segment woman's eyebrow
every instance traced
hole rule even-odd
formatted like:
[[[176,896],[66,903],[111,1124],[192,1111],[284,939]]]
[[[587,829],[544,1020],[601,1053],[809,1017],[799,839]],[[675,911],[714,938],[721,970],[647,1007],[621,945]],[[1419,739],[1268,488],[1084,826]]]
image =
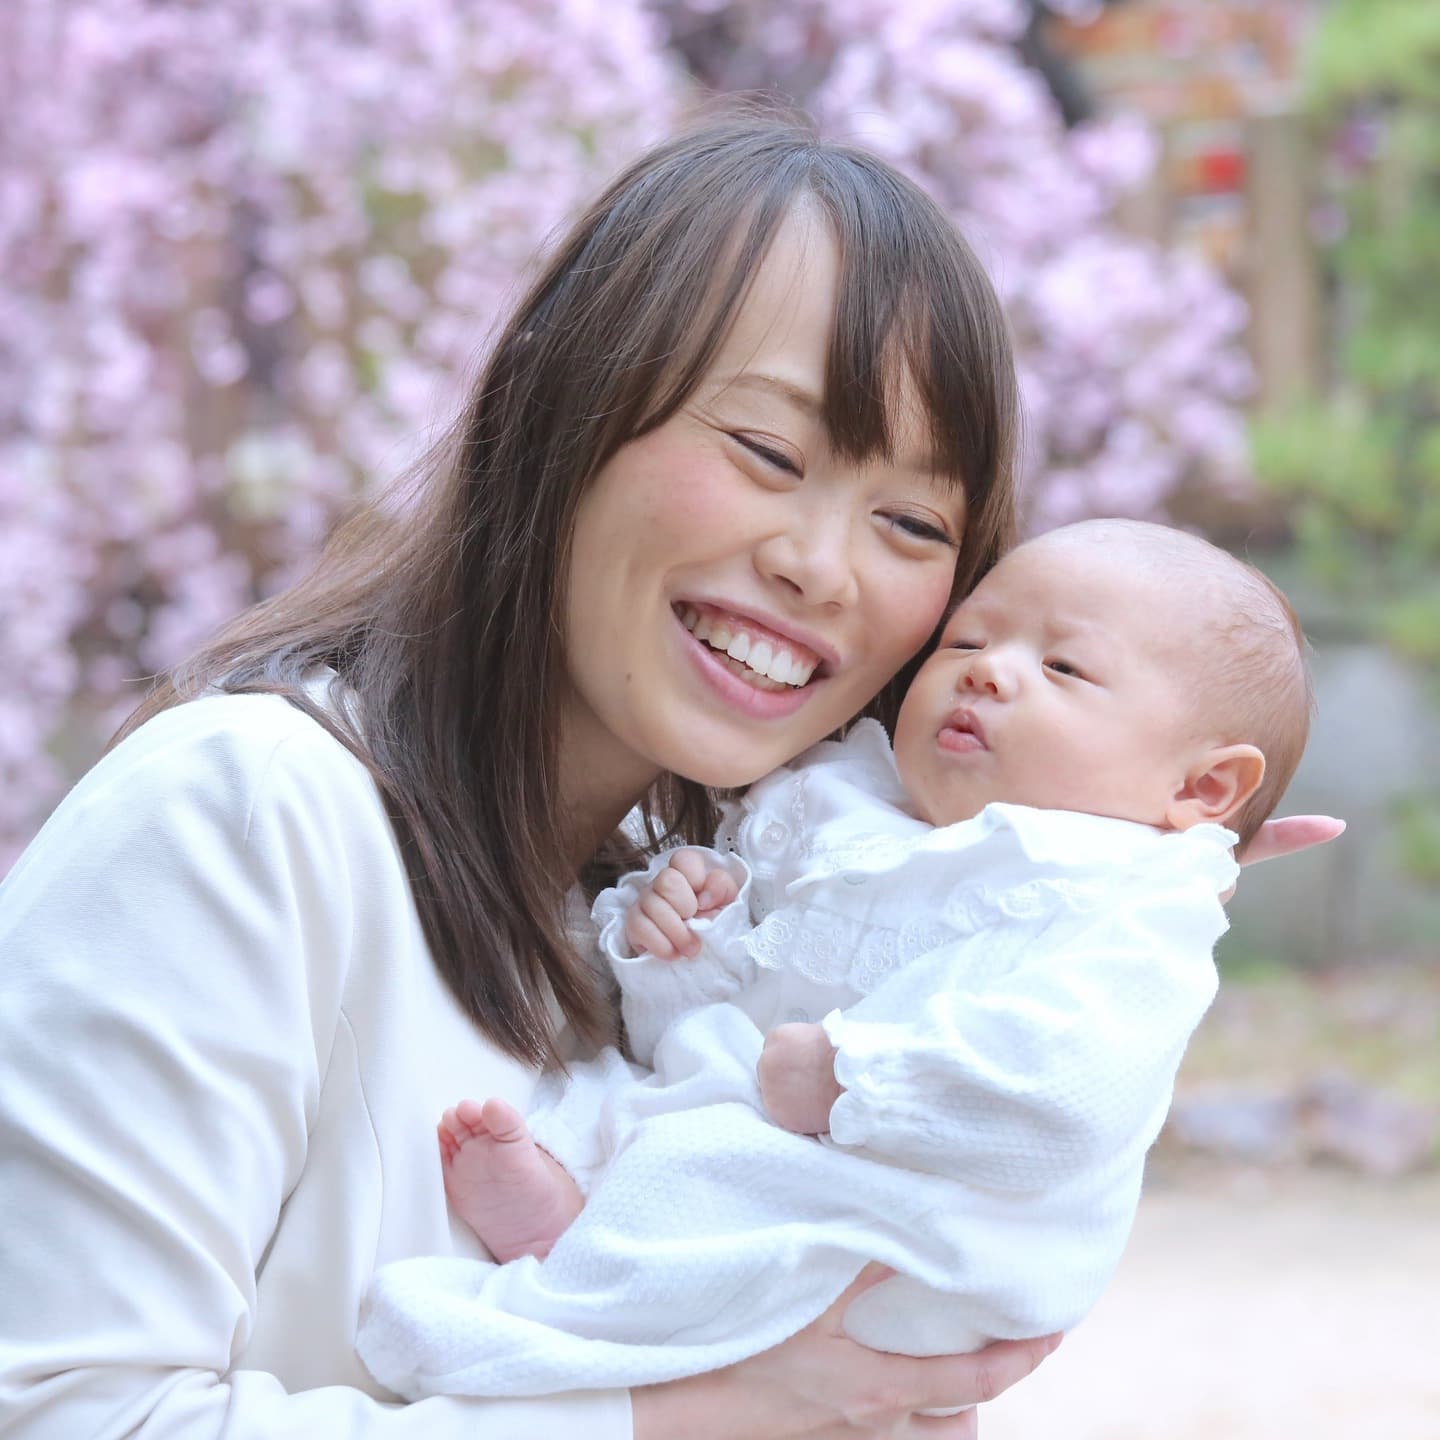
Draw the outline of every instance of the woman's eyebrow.
[[[774,395],[813,418],[821,413],[822,403],[819,395],[802,384],[763,372],[743,371],[721,380],[719,388],[721,393],[731,389],[743,389],[758,390]]]

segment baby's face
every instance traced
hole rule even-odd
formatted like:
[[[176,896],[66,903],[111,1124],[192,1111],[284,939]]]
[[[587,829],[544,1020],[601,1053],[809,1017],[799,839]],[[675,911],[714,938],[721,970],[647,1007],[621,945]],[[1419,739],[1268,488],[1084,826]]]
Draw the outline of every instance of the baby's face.
[[[1206,655],[1196,653],[1195,626],[1186,624],[1183,601],[1156,574],[1138,575],[1100,544],[1039,538],[1009,554],[952,615],[935,652],[924,663],[904,701],[896,729],[895,752],[902,781],[920,816],[939,826],[969,819],[991,801],[1073,810],[1161,825],[1170,800],[1184,783],[1187,765],[1207,744],[1193,720]]]

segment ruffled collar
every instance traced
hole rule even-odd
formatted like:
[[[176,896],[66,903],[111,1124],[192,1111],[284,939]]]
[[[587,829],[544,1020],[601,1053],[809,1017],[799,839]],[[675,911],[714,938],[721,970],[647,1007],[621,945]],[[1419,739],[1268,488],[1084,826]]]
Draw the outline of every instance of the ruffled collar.
[[[971,851],[992,850],[1004,855],[1006,864],[1108,876],[1140,870],[1200,870],[1215,877],[1217,893],[1233,882],[1237,871],[1231,852],[1239,837],[1217,824],[1204,824],[1183,832],[1170,832],[1132,821],[1069,811],[994,802],[973,818],[938,828],[918,818],[901,782],[888,736],[876,720],[862,719],[839,741],[823,741],[798,759],[794,768],[804,787],[804,822],[808,830],[805,871],[851,870],[877,876],[927,858],[957,858]],[[1009,838],[999,845],[985,843],[1003,832]],[[985,864],[981,854],[971,854],[967,862]]]

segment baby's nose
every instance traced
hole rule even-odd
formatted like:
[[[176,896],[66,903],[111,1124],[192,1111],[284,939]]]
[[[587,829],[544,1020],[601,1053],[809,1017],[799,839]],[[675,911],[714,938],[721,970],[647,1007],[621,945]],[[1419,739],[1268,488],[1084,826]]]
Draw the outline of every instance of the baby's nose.
[[[1002,699],[1008,698],[1015,690],[1014,663],[1010,658],[989,648],[973,653],[962,672],[961,687],[966,693],[991,696]]]

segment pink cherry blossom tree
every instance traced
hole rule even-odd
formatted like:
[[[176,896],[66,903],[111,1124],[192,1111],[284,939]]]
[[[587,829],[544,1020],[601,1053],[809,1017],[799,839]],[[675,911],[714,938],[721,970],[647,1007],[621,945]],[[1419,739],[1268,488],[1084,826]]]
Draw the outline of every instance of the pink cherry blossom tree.
[[[172,663],[239,608],[287,582],[355,494],[400,472],[448,415],[533,251],[615,166],[669,127],[691,92],[687,63],[713,88],[778,88],[810,107],[826,131],[863,140],[915,176],[955,215],[993,269],[1017,331],[1028,411],[1027,483],[1035,525],[1098,511],[1156,515],[1179,479],[1198,466],[1224,474],[1240,450],[1236,401],[1247,384],[1239,302],[1200,265],[1123,236],[1113,222],[1117,198],[1151,163],[1146,133],[1122,119],[1067,130],[1043,81],[1016,54],[1027,7],[1012,0],[406,0],[259,0],[245,7],[180,0],[9,0],[0,11],[0,668],[0,870],[138,692],[136,678]],[[724,39],[723,74],[702,65],[706,33]]]
[[[0,672],[0,867],[139,691],[134,678],[167,666],[244,605],[279,586],[309,558],[340,507],[360,489],[400,470],[444,416],[533,249],[613,169],[670,124],[682,81],[642,0],[406,0],[263,0],[244,6],[150,0],[7,0],[0,15]]]

